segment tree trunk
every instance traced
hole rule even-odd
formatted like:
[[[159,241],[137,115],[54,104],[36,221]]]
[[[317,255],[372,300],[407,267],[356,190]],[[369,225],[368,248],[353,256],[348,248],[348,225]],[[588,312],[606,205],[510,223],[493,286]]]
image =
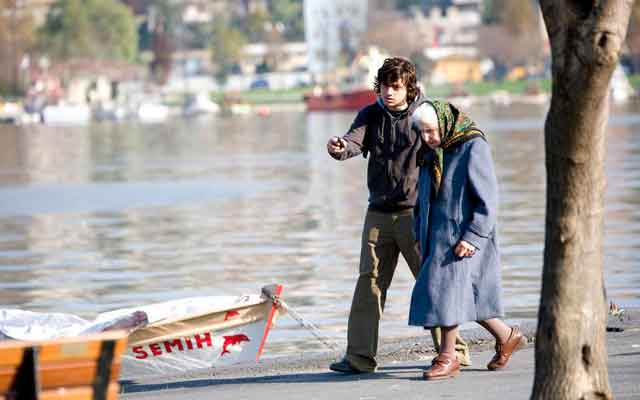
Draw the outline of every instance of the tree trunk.
[[[607,308],[603,281],[602,246],[605,174],[604,168],[606,127],[609,111],[609,82],[617,63],[629,20],[632,0],[539,0],[551,43],[553,84],[551,103],[545,126],[545,141],[547,180],[546,230],[541,300],[539,308],[535,355],[535,379],[531,399],[612,399],[607,369],[606,332]]]

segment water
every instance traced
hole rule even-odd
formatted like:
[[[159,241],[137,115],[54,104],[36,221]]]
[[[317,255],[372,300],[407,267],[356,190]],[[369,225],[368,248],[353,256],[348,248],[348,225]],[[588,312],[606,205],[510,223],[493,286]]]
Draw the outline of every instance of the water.
[[[327,137],[345,132],[354,115],[350,113],[275,113],[267,117],[216,118],[204,121],[176,121],[166,125],[98,124],[83,128],[22,127],[0,126],[0,307],[17,307],[35,311],[72,313],[88,318],[107,310],[190,296],[256,293],[266,284],[279,282],[285,285],[284,298],[291,307],[318,326],[327,337],[342,347],[346,340],[346,322],[358,266],[360,237],[366,205],[365,160],[360,157],[339,164],[325,153]],[[500,236],[502,249],[504,296],[508,319],[535,318],[539,298],[544,230],[545,179],[543,133],[546,106],[513,106],[501,109],[474,105],[467,110],[489,135],[494,154],[500,187]],[[605,276],[609,298],[623,305],[640,305],[640,116],[637,105],[614,110],[609,128],[605,230]],[[395,338],[424,334],[420,329],[408,327],[406,323],[413,279],[402,260],[391,287],[380,337]],[[322,344],[290,318],[282,317],[271,335],[265,355],[295,354],[322,349]]]

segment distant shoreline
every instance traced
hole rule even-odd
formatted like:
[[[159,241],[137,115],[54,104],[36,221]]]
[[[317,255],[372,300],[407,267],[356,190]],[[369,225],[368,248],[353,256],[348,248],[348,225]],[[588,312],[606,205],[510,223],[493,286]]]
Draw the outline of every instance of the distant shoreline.
[[[424,85],[428,97],[455,98],[467,97],[482,101],[484,99],[489,100],[493,97],[501,95],[509,95],[515,102],[528,100],[541,95],[550,95],[551,89],[551,79],[539,79],[535,80],[470,82],[460,85],[451,84],[439,86]],[[215,92],[211,94],[212,99],[220,104],[226,100],[237,100],[252,105],[300,104],[304,102],[304,94],[311,91],[311,86],[291,89],[280,90],[264,89],[256,89],[231,93]],[[635,91],[640,91],[640,74],[629,76],[629,80]]]

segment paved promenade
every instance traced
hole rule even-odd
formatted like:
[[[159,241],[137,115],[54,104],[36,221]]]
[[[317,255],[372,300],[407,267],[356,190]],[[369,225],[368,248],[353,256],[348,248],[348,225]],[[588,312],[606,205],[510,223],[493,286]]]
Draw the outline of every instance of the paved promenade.
[[[428,382],[421,379],[421,373],[433,356],[428,342],[421,342],[422,338],[405,340],[401,343],[384,343],[381,347],[381,366],[377,373],[358,375],[344,375],[328,371],[327,365],[337,354],[306,359],[274,359],[251,368],[231,369],[161,382],[126,382],[121,399],[151,399],[156,400],[199,399],[297,399],[364,400],[385,399],[400,400],[423,399],[495,399],[524,400],[529,399],[533,383],[534,369],[534,347],[532,343],[515,355],[506,370],[495,372],[489,371],[484,367],[493,355],[492,344],[481,330],[471,334],[473,366],[464,368],[458,377],[444,381]],[[607,346],[609,357],[609,379],[616,399],[640,399],[640,312],[633,310],[623,322],[616,318],[610,318],[611,331],[607,333]],[[534,326],[523,324],[522,329],[528,335],[534,334]]]

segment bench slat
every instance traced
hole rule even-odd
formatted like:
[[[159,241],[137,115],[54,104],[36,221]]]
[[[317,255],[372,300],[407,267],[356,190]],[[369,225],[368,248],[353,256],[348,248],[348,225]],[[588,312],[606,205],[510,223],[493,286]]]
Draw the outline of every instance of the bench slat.
[[[39,370],[41,387],[45,389],[62,386],[78,386],[91,381],[95,378],[97,369],[95,362],[75,362],[57,363],[49,363],[45,365],[40,365]],[[6,392],[15,378],[17,370],[13,368],[0,367],[0,393]],[[117,381],[120,369],[120,363],[113,363],[110,378],[110,382]]]
[[[39,399],[55,400],[60,399],[80,400],[89,399],[117,399],[119,388],[117,381],[119,375],[121,354],[125,351],[127,343],[127,332],[115,331],[88,336],[50,340],[39,342],[8,341],[0,342],[0,400],[4,400],[9,393],[17,389],[28,391],[35,386],[40,386]],[[24,367],[32,364],[35,360],[37,370],[34,381],[34,370]],[[23,359],[32,361],[23,365]]]
[[[78,360],[85,359],[96,360],[100,355],[101,346],[103,340],[116,340],[118,336],[114,336],[112,332],[106,332],[104,338],[99,335],[88,335],[84,337],[87,341],[77,338],[68,338],[38,342],[28,342],[9,340],[0,342],[0,367],[5,366],[18,366],[22,361],[22,356],[24,348],[35,346],[40,348],[39,355],[39,361],[41,362],[64,360]],[[114,354],[121,354],[126,349],[126,340],[124,341],[118,341],[114,350]]]

